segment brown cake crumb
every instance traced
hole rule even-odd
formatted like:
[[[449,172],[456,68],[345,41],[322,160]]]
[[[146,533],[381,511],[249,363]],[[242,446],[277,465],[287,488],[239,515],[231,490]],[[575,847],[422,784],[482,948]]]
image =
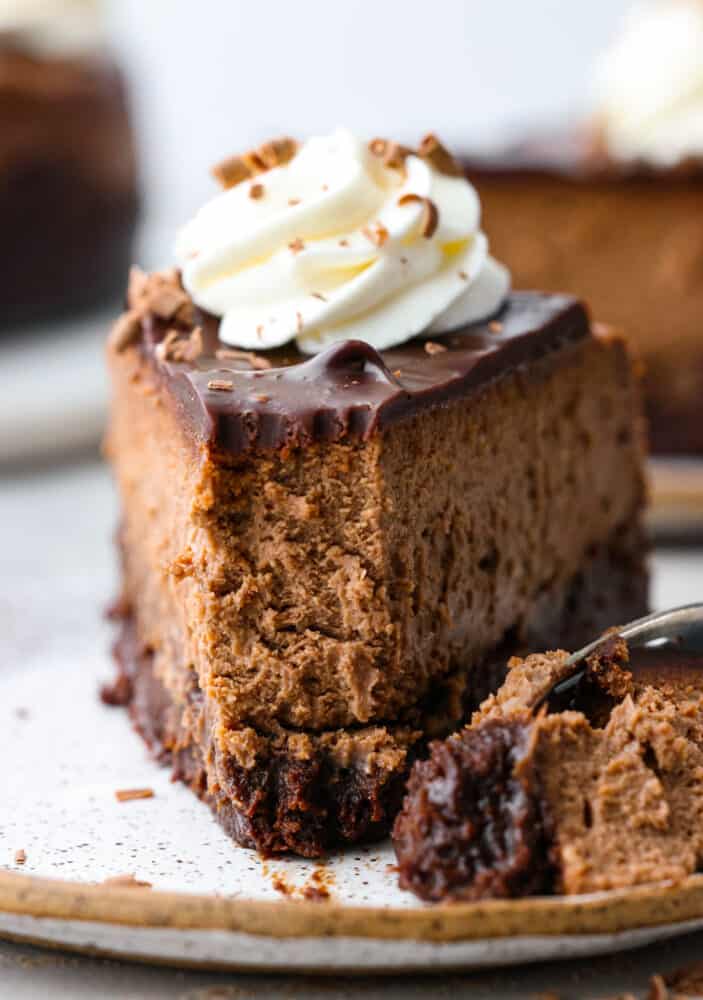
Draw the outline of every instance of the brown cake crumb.
[[[100,689],[100,697],[102,702],[107,705],[123,707],[129,704],[132,696],[132,687],[130,679],[124,674],[119,674],[113,682],[102,685]]]
[[[208,389],[215,391],[231,391],[233,388],[233,383],[231,380],[219,379],[210,379],[207,384]]]
[[[137,788],[133,789],[121,789],[115,791],[115,796],[118,802],[126,802],[135,800],[153,798],[155,793],[152,788]]]
[[[14,859],[15,863],[19,865],[24,865],[27,859],[27,855],[24,849],[20,849],[15,852]]]
[[[253,352],[242,350],[226,348],[221,348],[216,351],[215,355],[218,360],[231,361],[243,361],[248,363],[253,370],[269,370],[272,366],[271,361],[264,357]]]
[[[179,363],[195,361],[203,352],[202,328],[198,326],[194,328],[187,337],[180,329],[168,329],[162,341],[154,349],[155,358],[160,361],[166,361]]]
[[[101,884],[104,886],[118,888],[152,888],[152,883],[145,881],[136,879],[135,875],[131,873],[108,877]]]

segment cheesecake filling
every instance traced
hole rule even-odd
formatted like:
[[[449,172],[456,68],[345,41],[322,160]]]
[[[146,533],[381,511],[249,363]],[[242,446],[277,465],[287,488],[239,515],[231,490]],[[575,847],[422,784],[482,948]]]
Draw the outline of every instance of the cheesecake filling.
[[[300,350],[312,355],[341,340],[360,339],[381,350],[406,342],[421,333],[443,333],[494,315],[505,299],[510,282],[507,270],[489,256],[487,240],[480,227],[480,204],[477,193],[432,135],[426,138],[417,153],[377,140],[369,144],[342,128],[328,136],[310,138],[291,158],[226,189],[204,206],[182,230],[176,248],[185,287],[199,307],[221,318],[219,336],[226,344],[250,350],[275,348],[295,339]]]
[[[603,139],[607,150],[616,160],[640,160],[664,167],[674,166],[684,160],[703,156],[703,4],[698,0],[648,0],[637,5],[629,12],[622,34],[605,54],[598,69],[595,88]]]

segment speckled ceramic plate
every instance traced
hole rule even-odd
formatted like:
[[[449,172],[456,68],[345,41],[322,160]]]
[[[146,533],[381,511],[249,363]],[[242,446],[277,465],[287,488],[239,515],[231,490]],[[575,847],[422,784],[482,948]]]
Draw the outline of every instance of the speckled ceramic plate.
[[[0,804],[0,935],[95,952],[171,963],[282,970],[409,970],[492,965],[601,953],[637,946],[703,925],[703,876],[675,885],[565,900],[550,898],[474,905],[424,906],[397,888],[389,845],[352,850],[329,858],[325,865],[291,859],[266,863],[230,842],[204,806],[149,758],[122,711],[102,706],[97,696],[98,684],[112,673],[107,654],[111,631],[97,614],[99,590],[92,575],[73,574],[67,566],[62,579],[62,602],[57,604],[55,591],[16,581],[10,604],[0,603],[2,633],[13,655],[0,658],[0,728],[3,764]],[[152,789],[153,797],[118,802],[117,790]],[[130,874],[150,888],[104,884],[106,880]]]

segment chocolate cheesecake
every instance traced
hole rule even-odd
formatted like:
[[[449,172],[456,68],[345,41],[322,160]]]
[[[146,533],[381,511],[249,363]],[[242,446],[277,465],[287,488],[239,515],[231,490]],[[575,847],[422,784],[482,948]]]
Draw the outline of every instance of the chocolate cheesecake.
[[[566,291],[586,299],[596,318],[624,329],[645,366],[645,395],[652,450],[664,454],[703,454],[703,320],[703,128],[703,4],[698,0],[656,0],[633,8],[621,34],[601,59],[595,73],[595,104],[592,118],[581,126],[528,136],[486,156],[466,156],[467,173],[482,197],[485,227],[497,256],[510,267],[516,287]]]
[[[131,256],[138,202],[134,140],[130,124],[123,77],[96,37],[84,25],[98,16],[87,4],[64,4],[52,17],[48,8],[39,12],[34,6],[8,21],[9,13],[0,9],[0,216],[6,237],[0,255],[0,306],[6,324],[29,322],[85,308],[119,297]],[[74,23],[80,38],[74,39],[69,27]]]
[[[310,355],[300,347],[327,329],[304,324],[304,334],[263,351],[247,348],[246,316],[214,315],[187,263],[183,272],[132,273],[125,314],[114,327],[107,350],[114,397],[107,446],[120,490],[124,633],[117,650],[122,678],[112,696],[127,703],[142,735],[213,808],[235,840],[268,853],[289,850],[313,857],[335,844],[379,836],[391,827],[410,765],[429,739],[456,729],[489,688],[504,653],[563,642],[578,643],[617,618],[633,618],[647,605],[641,513],[644,501],[639,389],[624,342],[611,331],[593,331],[585,308],[572,297],[504,292],[485,318],[377,348],[371,342],[339,337]],[[359,163],[392,186],[392,211],[378,222],[390,234],[379,245],[375,228],[359,247],[375,256],[362,275],[394,253],[413,254],[412,237],[393,247],[396,198],[403,200],[404,166],[378,166],[375,153],[351,143]],[[256,166],[239,198],[217,202],[217,223],[234,205],[245,221],[261,197],[248,191],[289,181],[288,160],[266,170]],[[298,268],[303,242],[316,254],[303,273],[308,275],[324,250],[296,214],[302,234],[285,246],[283,263]],[[426,261],[440,261],[427,234],[427,205],[421,202],[410,224]],[[224,251],[190,250],[186,259],[224,279]],[[262,340],[286,318],[275,299],[261,311]],[[338,290],[329,280],[319,314],[330,324]],[[399,317],[395,298],[373,335],[386,336]],[[415,183],[422,157],[408,154],[407,176]],[[234,271],[235,280],[253,282],[260,257],[250,268]],[[452,306],[475,290],[467,271]],[[341,231],[341,252],[356,254],[357,240]],[[461,196],[463,178],[446,188],[444,173],[436,188]],[[297,207],[286,196],[276,227]],[[336,197],[332,175],[318,190]],[[349,281],[347,266],[334,271],[336,281]],[[438,296],[437,282],[422,295]]]
[[[670,647],[629,650],[623,640],[612,638],[588,659],[586,672],[566,699],[553,696],[568,670],[565,652],[538,654],[512,661],[504,686],[486,701],[466,730],[432,746],[427,760],[415,765],[393,835],[402,887],[429,901],[513,897],[557,892],[571,894],[621,888],[665,880],[678,881],[698,870],[703,859],[703,659]]]
[[[509,265],[517,288],[560,289],[585,298],[597,318],[625,330],[644,366],[644,387],[652,450],[662,454],[703,453],[703,425],[700,402],[703,394],[703,228],[699,207],[703,200],[703,158],[672,167],[618,163],[593,146],[591,136],[585,131],[532,138],[487,158],[467,158],[467,173],[481,195],[486,230],[497,255]]]

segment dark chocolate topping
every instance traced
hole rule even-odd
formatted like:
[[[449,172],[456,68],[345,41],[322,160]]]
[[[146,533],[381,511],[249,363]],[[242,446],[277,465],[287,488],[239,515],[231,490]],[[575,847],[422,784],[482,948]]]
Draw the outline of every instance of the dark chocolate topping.
[[[419,411],[470,395],[501,375],[546,356],[559,354],[560,350],[591,335],[585,307],[569,296],[515,292],[494,318],[431,340],[432,345],[440,344],[446,350],[425,347],[429,339],[424,336],[402,346],[380,353],[363,341],[344,341],[311,358],[299,354],[294,347],[263,354],[273,367],[256,371],[244,360],[217,359],[216,352],[228,349],[218,340],[218,319],[200,314],[195,320],[203,329],[203,353],[195,362],[158,361],[154,350],[165,334],[168,325],[150,316],[144,322],[143,348],[161,375],[197,437],[233,453],[308,444],[313,441],[337,441],[349,436],[368,438],[376,430]]]

